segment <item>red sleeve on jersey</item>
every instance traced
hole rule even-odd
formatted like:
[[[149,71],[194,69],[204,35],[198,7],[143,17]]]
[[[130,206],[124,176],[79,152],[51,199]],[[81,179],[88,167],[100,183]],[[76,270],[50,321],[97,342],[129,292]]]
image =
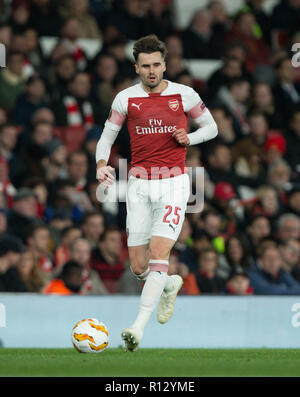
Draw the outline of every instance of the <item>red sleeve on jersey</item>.
[[[110,122],[119,126],[122,126],[123,122],[124,123],[126,116],[123,114],[117,111],[112,109],[111,112],[109,119],[109,123]]]
[[[188,110],[188,114],[192,119],[196,119],[198,118],[203,114],[206,109],[204,102],[200,102],[194,106],[189,112]]]

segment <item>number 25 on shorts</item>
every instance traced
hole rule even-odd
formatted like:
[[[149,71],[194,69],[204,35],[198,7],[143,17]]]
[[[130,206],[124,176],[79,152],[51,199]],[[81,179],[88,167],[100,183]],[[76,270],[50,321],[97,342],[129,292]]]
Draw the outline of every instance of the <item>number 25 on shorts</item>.
[[[166,223],[170,223],[170,220],[167,218],[172,214],[173,210],[173,207],[170,205],[166,205],[165,208],[167,211],[164,216],[163,218],[163,222]],[[181,208],[176,206],[175,205],[174,211],[174,215],[177,217],[172,219],[173,224],[178,225],[180,218],[180,214],[177,212],[181,210]]]

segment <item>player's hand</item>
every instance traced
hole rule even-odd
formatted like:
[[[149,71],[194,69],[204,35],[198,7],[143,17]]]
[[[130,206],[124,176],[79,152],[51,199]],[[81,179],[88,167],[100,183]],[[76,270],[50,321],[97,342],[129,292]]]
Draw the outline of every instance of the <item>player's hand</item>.
[[[183,145],[181,146],[186,146],[190,144],[190,141],[187,135],[187,133],[185,129],[183,128],[179,128],[181,129],[176,129],[172,136],[173,137],[174,137],[178,144]]]
[[[115,178],[112,173],[115,169],[110,166],[102,166],[97,169],[97,176],[96,174],[97,179],[103,186],[108,187],[112,185],[115,179]]]

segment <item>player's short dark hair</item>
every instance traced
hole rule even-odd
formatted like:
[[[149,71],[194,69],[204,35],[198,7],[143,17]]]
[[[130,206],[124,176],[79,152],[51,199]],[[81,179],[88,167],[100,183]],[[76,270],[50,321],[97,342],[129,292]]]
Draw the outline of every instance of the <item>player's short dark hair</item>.
[[[145,53],[149,54],[160,51],[164,60],[167,54],[167,49],[164,43],[158,39],[158,37],[154,34],[153,34],[141,38],[136,41],[133,48],[133,55],[136,63],[138,59],[138,55],[141,53]]]

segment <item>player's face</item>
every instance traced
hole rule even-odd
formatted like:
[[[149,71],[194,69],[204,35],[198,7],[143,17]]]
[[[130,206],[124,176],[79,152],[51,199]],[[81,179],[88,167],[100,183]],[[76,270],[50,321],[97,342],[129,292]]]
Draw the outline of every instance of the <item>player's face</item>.
[[[161,83],[163,76],[164,71],[166,70],[166,66],[162,56],[161,52],[158,51],[150,54],[144,53],[139,53],[138,60],[135,66],[136,72],[139,76],[144,86],[152,89],[156,87]]]

